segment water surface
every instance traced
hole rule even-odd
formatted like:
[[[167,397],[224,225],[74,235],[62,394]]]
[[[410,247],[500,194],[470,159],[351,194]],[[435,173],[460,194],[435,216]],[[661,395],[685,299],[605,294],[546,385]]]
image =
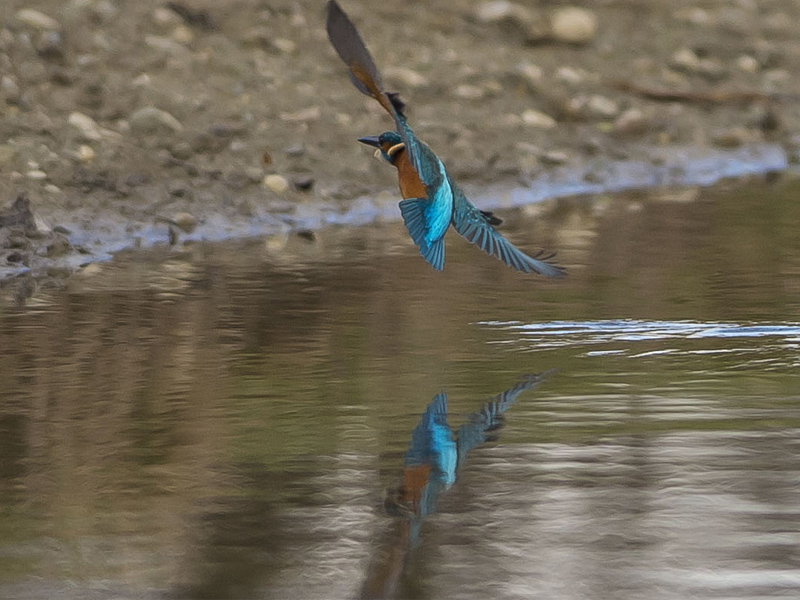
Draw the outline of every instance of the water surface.
[[[399,224],[323,230],[314,241],[293,237],[123,255],[94,275],[73,277],[65,290],[38,290],[0,308],[0,598],[566,598],[796,598],[800,592],[800,188],[794,181],[755,183],[565,200],[509,212],[505,230],[521,247],[556,249],[571,275],[558,283],[516,274],[454,237],[448,242],[445,273],[434,273],[413,250]]]

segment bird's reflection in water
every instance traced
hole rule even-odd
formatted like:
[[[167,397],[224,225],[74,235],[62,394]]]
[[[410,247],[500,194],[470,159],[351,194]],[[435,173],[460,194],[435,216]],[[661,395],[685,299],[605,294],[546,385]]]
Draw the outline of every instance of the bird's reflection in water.
[[[455,483],[460,469],[472,449],[495,437],[503,422],[503,415],[515,402],[520,394],[537,386],[550,372],[540,374],[522,376],[520,382],[496,396],[471,415],[455,434],[447,421],[447,396],[444,391],[436,395],[426,408],[412,434],[408,449],[404,457],[404,465],[399,487],[387,491],[385,511],[397,520],[369,565],[365,582],[359,598],[392,598],[398,594],[408,560],[420,540],[421,527],[425,518],[434,513],[439,496]]]

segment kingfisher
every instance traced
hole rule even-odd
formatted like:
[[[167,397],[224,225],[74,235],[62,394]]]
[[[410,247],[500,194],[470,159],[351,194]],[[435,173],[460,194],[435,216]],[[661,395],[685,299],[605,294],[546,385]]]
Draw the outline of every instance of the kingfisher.
[[[549,261],[555,256],[541,251],[534,256],[524,254],[493,228],[503,222],[490,212],[480,210],[472,204],[448,174],[443,163],[431,149],[417,138],[407,121],[404,104],[396,93],[385,91],[380,74],[357,29],[335,0],[330,0],[327,5],[327,18],[326,27],[329,39],[337,53],[348,67],[351,81],[360,92],[375,99],[394,120],[396,131],[387,131],[377,136],[361,137],[360,142],[376,148],[382,157],[397,169],[400,191],[403,198],[399,205],[405,225],[424,259],[436,270],[441,271],[444,266],[444,236],[451,226],[464,238],[516,270],[527,273],[534,272],[553,278],[564,277],[565,270]]]

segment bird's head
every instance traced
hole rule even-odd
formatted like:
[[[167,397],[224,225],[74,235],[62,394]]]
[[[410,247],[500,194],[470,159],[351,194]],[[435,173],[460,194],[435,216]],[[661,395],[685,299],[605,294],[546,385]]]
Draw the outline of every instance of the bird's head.
[[[364,144],[377,148],[376,155],[379,153],[389,163],[393,165],[400,152],[406,148],[401,137],[397,132],[392,131],[388,131],[376,136],[370,136],[359,138],[358,141]]]

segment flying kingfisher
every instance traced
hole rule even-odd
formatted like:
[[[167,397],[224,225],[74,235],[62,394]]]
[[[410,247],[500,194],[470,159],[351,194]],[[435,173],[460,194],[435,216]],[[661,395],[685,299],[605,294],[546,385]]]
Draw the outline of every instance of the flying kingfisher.
[[[470,202],[448,174],[442,162],[429,147],[418,139],[408,124],[404,111],[405,106],[398,95],[384,90],[380,74],[356,28],[335,0],[329,0],[327,7],[327,33],[333,47],[348,67],[351,80],[358,90],[378,101],[394,120],[397,131],[388,131],[376,136],[359,138],[360,142],[377,148],[384,159],[397,168],[401,194],[404,199],[399,204],[406,227],[425,260],[435,269],[441,271],[444,265],[444,235],[451,225],[462,236],[489,254],[501,260],[507,265],[525,273],[534,272],[550,277],[564,277],[564,269],[548,262],[555,255],[541,252],[532,257],[519,250],[493,228],[502,221],[489,212],[481,211]]]

